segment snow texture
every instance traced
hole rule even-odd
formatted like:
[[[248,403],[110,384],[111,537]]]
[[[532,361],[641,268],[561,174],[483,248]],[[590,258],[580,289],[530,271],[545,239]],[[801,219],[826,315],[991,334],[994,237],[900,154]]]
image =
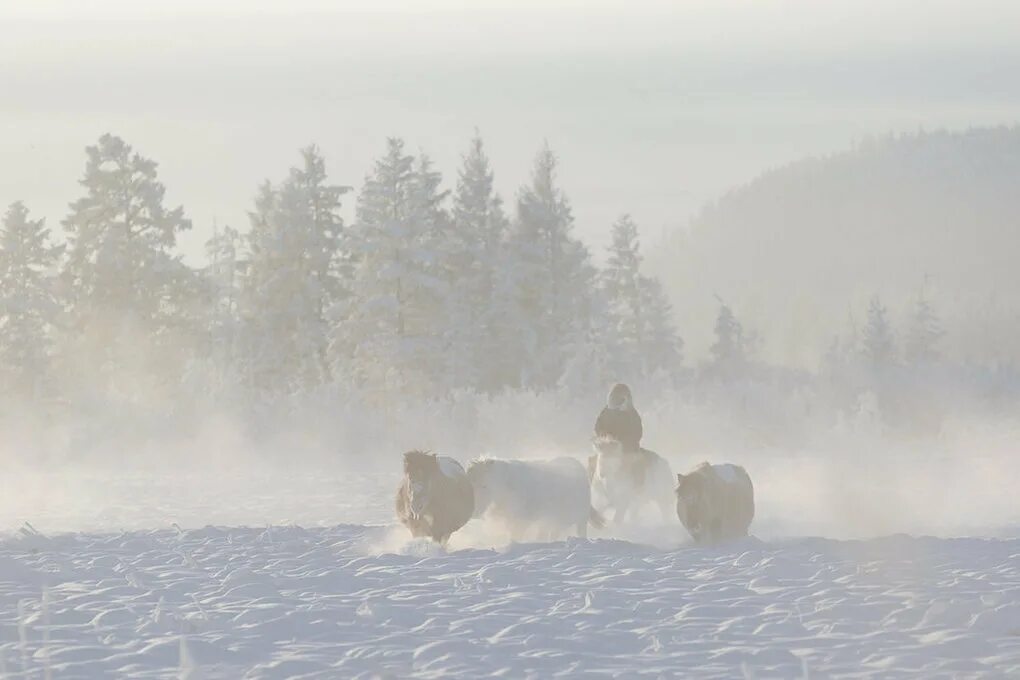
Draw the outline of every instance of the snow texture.
[[[939,539],[898,537],[857,542],[810,539],[766,544],[753,539],[711,550],[685,547],[663,550],[617,540],[576,541],[445,552],[415,541],[401,545],[398,552],[374,554],[387,528],[344,525],[324,528],[284,527],[141,531],[115,534],[71,534],[49,539],[27,534],[0,542],[0,660],[9,678],[39,677],[47,665],[56,678],[188,676],[210,678],[357,677],[577,677],[594,673],[672,677],[831,677],[848,674],[889,677],[1008,677],[1020,673],[1020,540]]]

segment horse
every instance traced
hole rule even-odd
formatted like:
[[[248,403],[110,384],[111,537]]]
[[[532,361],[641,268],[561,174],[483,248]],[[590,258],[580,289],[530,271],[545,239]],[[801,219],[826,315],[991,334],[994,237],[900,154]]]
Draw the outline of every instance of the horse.
[[[688,474],[677,474],[677,485],[675,489],[677,515],[696,543],[706,544],[746,537],[755,512],[753,484],[745,469],[739,465],[725,464],[711,465],[704,461]]]
[[[593,447],[596,453],[588,458],[589,479],[592,487],[600,490],[607,500],[608,506],[614,509],[613,522],[619,524],[625,520],[628,510],[633,507],[638,508],[648,503],[658,506],[664,520],[671,521],[674,513],[675,499],[673,485],[673,474],[667,461],[657,454],[646,449],[640,449],[635,452],[624,452],[621,443],[613,437],[600,436],[593,439]]]
[[[509,527],[512,541],[520,541],[532,527],[539,529],[547,540],[552,540],[573,528],[579,537],[586,539],[588,524],[600,529],[605,523],[591,505],[590,486],[583,466],[575,459],[566,456],[548,460],[526,461],[483,458],[469,462],[467,473],[475,492],[475,516],[492,519]]]
[[[396,512],[399,519],[410,531],[413,537],[427,537],[444,547],[452,534],[466,524],[474,514],[474,492],[463,468],[457,461],[451,458],[421,451],[415,450],[403,454],[404,477],[396,494]]]

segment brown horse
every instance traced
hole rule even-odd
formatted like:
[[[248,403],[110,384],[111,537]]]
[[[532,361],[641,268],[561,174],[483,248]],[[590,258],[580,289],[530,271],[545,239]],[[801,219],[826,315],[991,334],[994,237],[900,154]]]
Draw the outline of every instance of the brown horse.
[[[677,474],[676,499],[677,516],[697,543],[712,543],[746,537],[755,512],[753,484],[745,469],[739,465],[725,464],[711,465],[707,462],[699,464],[690,474]]]
[[[420,451],[410,451],[404,454],[404,476],[396,497],[396,510],[398,518],[409,530],[414,537],[428,537],[444,547],[450,536],[467,522],[474,514],[474,490],[461,465],[454,459]]]

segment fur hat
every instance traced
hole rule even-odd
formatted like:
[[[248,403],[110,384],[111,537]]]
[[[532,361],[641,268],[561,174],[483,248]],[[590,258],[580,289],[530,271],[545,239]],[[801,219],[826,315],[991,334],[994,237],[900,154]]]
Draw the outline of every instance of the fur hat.
[[[633,398],[629,387],[625,384],[621,383],[617,383],[612,388],[607,398],[607,407],[614,410],[627,410],[633,408]]]

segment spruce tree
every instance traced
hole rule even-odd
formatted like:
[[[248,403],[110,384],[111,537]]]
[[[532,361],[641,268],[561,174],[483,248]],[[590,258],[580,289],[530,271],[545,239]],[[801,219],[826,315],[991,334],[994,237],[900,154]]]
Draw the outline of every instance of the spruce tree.
[[[613,224],[607,262],[601,276],[602,288],[608,309],[606,341],[613,343],[614,365],[620,376],[648,375],[661,370],[676,370],[680,360],[682,343],[673,323],[671,306],[659,280],[642,274],[641,268],[642,260],[637,226],[629,215],[624,215]]]
[[[938,344],[945,332],[939,319],[922,292],[915,301],[909,320],[904,346],[904,358],[912,364],[932,363],[939,357]]]
[[[5,212],[0,230],[0,374],[8,388],[8,397],[12,392],[21,398],[35,398],[43,395],[52,387],[53,331],[60,310],[52,279],[52,270],[61,254],[61,248],[50,245],[50,233],[42,219],[30,220],[27,208],[20,202],[14,202]]]
[[[642,277],[640,281],[644,326],[640,349],[644,372],[649,375],[659,372],[673,374],[679,369],[682,358],[683,342],[676,329],[673,317],[673,309],[668,297],[659,280],[653,277]]]
[[[308,264],[310,272],[320,290],[318,297],[320,318],[325,319],[330,307],[340,302],[349,292],[351,276],[344,221],[340,215],[343,196],[351,190],[350,186],[329,184],[325,160],[317,146],[311,145],[300,150],[303,165],[291,169],[287,184],[288,188],[293,191],[298,202],[298,218],[307,219]]]
[[[876,294],[869,303],[866,326],[863,331],[861,344],[863,355],[873,369],[885,369],[895,361],[895,348],[892,330],[887,318],[887,310],[882,304],[880,299]]]
[[[267,181],[259,188],[254,210],[250,213],[251,229],[248,238],[249,252],[242,297],[246,370],[251,383],[261,391],[286,393],[308,389],[328,382],[332,376],[327,354],[331,329],[330,310],[344,295],[350,283],[343,278],[345,254],[344,225],[339,216],[340,200],[347,187],[328,184],[324,161],[314,146],[302,149],[302,165],[291,170],[286,180],[276,187]]]
[[[206,345],[204,356],[210,360],[212,369],[216,371],[220,384],[226,382],[227,376],[234,377],[239,369],[238,343],[241,288],[243,269],[241,254],[243,239],[238,231],[228,226],[221,229],[214,225],[213,235],[205,244],[206,255],[209,263],[204,272],[209,300],[206,328]]]
[[[637,227],[629,215],[622,215],[611,227],[611,239],[606,266],[603,271],[603,280],[605,288],[615,307],[621,308],[621,314],[629,317],[630,333],[635,342],[640,342],[641,325],[640,320],[640,290],[641,264],[640,245]]]
[[[448,304],[450,317],[448,351],[451,362],[449,370],[451,383],[459,387],[473,387],[490,392],[513,381],[513,369],[508,366],[515,351],[514,342],[512,313],[508,308],[510,300],[504,296],[508,273],[502,269],[510,265],[506,242],[508,223],[502,208],[502,201],[493,189],[494,175],[481,138],[476,133],[463,160],[453,201],[451,226],[447,247],[451,286]]]
[[[416,162],[412,155],[405,153],[403,140],[390,138],[385,155],[377,161],[358,198],[357,219],[351,234],[354,268],[349,314],[337,329],[333,349],[334,361],[349,363],[351,376],[357,384],[378,394],[397,391],[413,394],[428,394],[441,379],[444,366],[446,296],[450,285],[441,247],[448,221],[442,206],[445,194],[439,191],[440,177],[426,157]]]
[[[71,212],[62,223],[68,235],[68,255],[61,277],[69,308],[68,351],[93,380],[119,375],[121,391],[141,390],[178,379],[196,333],[196,307],[199,296],[197,277],[173,252],[178,235],[192,226],[181,207],[167,209],[164,205],[165,186],[157,180],[157,163],[138,154],[120,138],[104,134],[95,146],[86,147],[87,161],[81,183],[86,195],[71,204]]]
[[[540,388],[555,385],[563,371],[570,353],[580,348],[592,327],[593,313],[592,299],[596,275],[586,248],[572,236],[573,218],[569,202],[556,183],[557,159],[546,144],[537,156],[531,182],[520,190],[517,203],[517,218],[512,239],[513,254],[520,288],[518,292],[522,321],[532,338],[522,369],[524,386]]]
[[[729,306],[721,300],[714,328],[715,340],[710,349],[712,357],[713,365],[717,371],[724,373],[732,373],[741,369],[746,363],[746,342],[744,329],[733,313]]]

